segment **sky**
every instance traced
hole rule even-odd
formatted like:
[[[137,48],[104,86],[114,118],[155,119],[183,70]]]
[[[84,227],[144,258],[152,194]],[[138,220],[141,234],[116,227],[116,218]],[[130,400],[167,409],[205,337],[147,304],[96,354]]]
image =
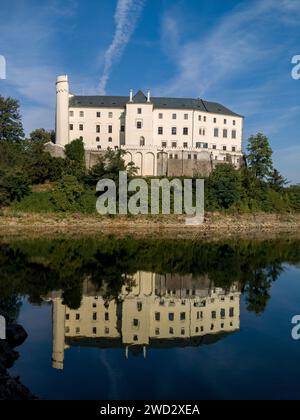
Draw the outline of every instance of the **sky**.
[[[0,54],[6,59],[6,80],[0,80],[0,95],[14,97],[20,101],[24,127],[27,134],[37,127],[54,128],[55,92],[55,78],[61,74],[69,74],[71,93],[82,95],[129,95],[129,90],[150,89],[153,96],[187,97],[200,98],[221,103],[245,117],[244,146],[252,133],[263,132],[269,137],[274,153],[274,164],[292,183],[300,183],[300,134],[300,79],[296,80],[292,77],[293,57],[300,54],[300,0],[165,0],[0,0]]]

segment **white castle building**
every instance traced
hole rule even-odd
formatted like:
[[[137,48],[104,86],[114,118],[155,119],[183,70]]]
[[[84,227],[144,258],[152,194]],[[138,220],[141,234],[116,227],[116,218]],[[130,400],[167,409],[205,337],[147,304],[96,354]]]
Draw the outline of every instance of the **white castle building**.
[[[141,90],[135,94],[131,90],[129,96],[77,96],[70,93],[68,76],[58,76],[56,84],[57,105],[56,110],[56,148],[62,147],[74,140],[81,138],[89,155],[98,155],[109,148],[114,149],[121,148],[126,151],[126,161],[135,163],[139,170],[139,175],[147,176],[170,175],[168,176],[192,175],[201,170],[214,167],[218,163],[230,162],[237,167],[241,165],[243,158],[242,150],[243,128],[243,117],[233,112],[222,105],[200,99],[191,99],[152,97],[149,91],[146,96]]]

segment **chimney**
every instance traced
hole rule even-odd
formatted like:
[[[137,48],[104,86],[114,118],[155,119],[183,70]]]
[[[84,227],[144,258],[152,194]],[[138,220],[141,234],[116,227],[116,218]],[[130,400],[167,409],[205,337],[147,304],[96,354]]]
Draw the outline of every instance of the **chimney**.
[[[151,101],[151,93],[149,89],[148,91],[147,98],[147,102],[150,103]]]
[[[131,88],[130,93],[130,102],[133,102],[133,91]]]

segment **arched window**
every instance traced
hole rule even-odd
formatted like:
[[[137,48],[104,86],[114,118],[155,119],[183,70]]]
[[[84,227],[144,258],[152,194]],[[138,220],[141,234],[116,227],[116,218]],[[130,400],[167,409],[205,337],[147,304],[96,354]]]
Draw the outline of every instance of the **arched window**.
[[[96,137],[96,142],[100,142],[100,137]]]
[[[142,137],[140,139],[140,146],[143,147],[145,146],[145,139],[146,138]]]

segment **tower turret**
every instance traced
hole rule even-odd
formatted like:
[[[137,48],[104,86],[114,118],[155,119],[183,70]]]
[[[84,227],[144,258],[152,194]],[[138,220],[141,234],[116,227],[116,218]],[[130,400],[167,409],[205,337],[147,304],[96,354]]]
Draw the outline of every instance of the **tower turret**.
[[[69,143],[69,89],[68,76],[64,75],[58,77],[56,83],[56,144],[59,145],[64,146]]]

